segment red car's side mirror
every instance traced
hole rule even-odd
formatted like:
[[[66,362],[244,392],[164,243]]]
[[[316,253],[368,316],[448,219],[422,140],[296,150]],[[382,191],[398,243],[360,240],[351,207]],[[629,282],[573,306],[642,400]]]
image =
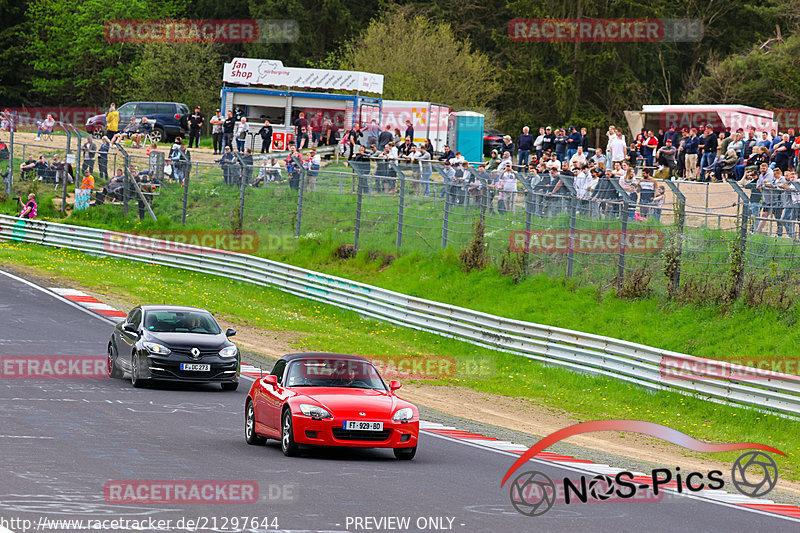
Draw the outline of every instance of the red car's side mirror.
[[[402,386],[400,382],[396,380],[391,380],[390,383],[390,390],[393,392],[401,388],[401,386]]]
[[[270,374],[263,378],[264,383],[269,385],[276,386],[277,386],[277,376]]]

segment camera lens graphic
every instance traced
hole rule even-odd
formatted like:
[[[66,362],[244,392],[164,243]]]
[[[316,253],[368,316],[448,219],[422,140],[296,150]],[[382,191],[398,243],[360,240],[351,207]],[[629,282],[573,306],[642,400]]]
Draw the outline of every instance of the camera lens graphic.
[[[509,497],[514,508],[520,513],[527,516],[538,516],[544,514],[553,506],[556,496],[556,489],[552,480],[546,475],[537,471],[528,471],[517,476],[511,485]]]
[[[742,454],[735,462],[732,469],[732,482],[739,492],[747,496],[755,498],[768,494],[776,485],[778,478],[778,470],[775,461],[768,455],[760,451],[752,451]]]

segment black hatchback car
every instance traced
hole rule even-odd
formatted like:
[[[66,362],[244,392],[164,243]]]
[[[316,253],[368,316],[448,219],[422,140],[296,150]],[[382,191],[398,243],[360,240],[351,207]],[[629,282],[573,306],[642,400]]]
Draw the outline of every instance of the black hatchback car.
[[[119,127],[124,128],[133,116],[137,121],[146,116],[149,121],[155,123],[153,134],[158,142],[165,142],[179,136],[185,137],[188,127],[188,119],[190,115],[190,110],[186,104],[171,102],[127,102],[117,109],[120,116]],[[101,138],[106,133],[106,117],[104,113],[89,118],[85,125],[85,130],[96,138]]]
[[[157,305],[135,306],[123,321],[116,325],[108,345],[108,368],[111,377],[122,378],[125,372],[130,373],[133,386],[139,388],[153,381],[175,381],[205,383],[220,383],[223,390],[237,390],[239,378],[240,356],[237,346],[227,338],[236,334],[235,329],[229,328],[224,332],[212,314],[203,309],[193,307]]]

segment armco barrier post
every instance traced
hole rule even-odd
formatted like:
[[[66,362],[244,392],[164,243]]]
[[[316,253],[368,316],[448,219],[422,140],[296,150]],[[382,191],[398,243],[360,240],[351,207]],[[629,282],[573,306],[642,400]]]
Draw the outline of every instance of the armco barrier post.
[[[674,246],[676,251],[675,256],[668,259],[673,260],[677,263],[672,268],[672,273],[669,282],[670,285],[669,290],[670,294],[676,294],[680,287],[682,248],[683,239],[685,228],[685,218],[686,200],[684,195],[673,181],[669,180],[664,181],[673,192],[675,199],[674,211],[677,216],[675,223],[677,233],[674,237],[676,241]]]

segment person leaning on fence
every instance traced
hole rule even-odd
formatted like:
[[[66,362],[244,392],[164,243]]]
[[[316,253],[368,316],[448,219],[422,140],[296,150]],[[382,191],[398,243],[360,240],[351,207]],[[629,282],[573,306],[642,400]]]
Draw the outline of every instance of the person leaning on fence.
[[[321,156],[318,154],[316,149],[311,149],[305,162],[306,174],[306,179],[304,183],[304,190],[310,192],[316,192],[316,182],[321,165]]]
[[[510,166],[505,168],[501,174],[500,181],[501,187],[498,202],[498,212],[503,213],[510,211],[515,214],[517,183],[516,174]]]
[[[793,171],[788,171],[785,176],[785,182],[781,186],[784,190],[784,211],[778,226],[778,237],[782,236],[782,229],[786,230],[787,237],[794,240],[794,226],[800,216],[800,193],[792,186],[798,184],[797,179],[797,174]]]
[[[215,160],[219,165],[223,172],[224,183],[229,186],[233,184],[232,173],[232,166],[235,159],[234,154],[229,146],[225,146],[224,151],[221,158]]]
[[[108,155],[111,144],[109,138],[106,136],[102,136],[101,143],[97,153],[98,171],[99,177],[102,179],[109,179],[107,168],[108,162]]]
[[[82,156],[83,154],[82,172],[88,169],[90,173],[94,171],[94,164],[95,156],[97,152],[97,148],[91,136],[86,141],[82,146]]]
[[[236,180],[238,186],[245,185],[243,186],[251,185],[253,181],[254,163],[251,149],[246,148],[241,156],[241,160],[239,162],[239,166],[237,174],[241,181]]]
[[[761,219],[755,228],[754,232],[758,233],[762,233],[767,223],[767,218],[773,213],[774,201],[773,187],[775,182],[775,176],[774,172],[766,162],[760,165],[759,173],[756,182],[756,186],[761,192]]]
[[[657,185],[657,181],[652,177],[652,173],[650,169],[645,168],[642,172],[642,178],[639,180],[637,185],[639,194],[640,205],[640,213],[642,217],[647,217],[649,214],[649,206],[652,202],[655,195]]]
[[[36,172],[36,161],[32,154],[28,154],[27,160],[22,162],[20,166],[20,179],[23,180],[30,179],[34,179]]]
[[[467,193],[475,205],[480,205],[483,191],[483,186],[480,177],[486,174],[485,165],[482,164],[478,166],[477,170],[471,170],[467,182]]]

